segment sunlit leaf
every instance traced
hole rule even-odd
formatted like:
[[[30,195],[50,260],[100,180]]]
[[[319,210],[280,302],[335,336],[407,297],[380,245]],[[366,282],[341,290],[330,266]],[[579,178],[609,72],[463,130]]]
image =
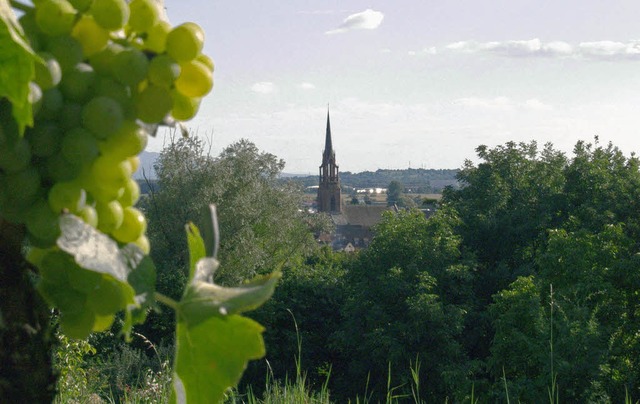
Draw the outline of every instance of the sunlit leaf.
[[[265,349],[262,337],[263,327],[253,320],[236,315],[229,316],[211,316],[205,320],[193,326],[183,318],[179,320],[177,326],[176,355],[176,361],[174,369],[174,386],[171,402],[176,403],[217,403],[222,399],[226,389],[237,384],[249,360],[261,358],[265,353]]]
[[[34,61],[38,59],[28,43],[11,7],[8,0],[0,0],[0,97],[7,97],[13,106],[12,111],[22,134],[25,127],[33,125],[33,115],[31,103],[29,99],[29,82],[34,78]]]

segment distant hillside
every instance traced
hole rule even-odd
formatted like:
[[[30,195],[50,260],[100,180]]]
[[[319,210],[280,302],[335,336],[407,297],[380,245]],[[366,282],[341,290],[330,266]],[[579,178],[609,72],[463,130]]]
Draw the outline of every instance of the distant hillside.
[[[344,172],[340,173],[340,177],[343,188],[387,188],[390,182],[395,180],[400,182],[404,185],[406,192],[423,193],[439,193],[447,186],[457,186],[456,176],[459,170],[457,169],[406,169],[402,170],[380,169],[374,172],[368,171],[358,173]],[[286,179],[298,183],[305,187],[314,186],[318,185],[318,175],[313,176],[291,177]]]
[[[160,153],[156,152],[150,152],[144,151],[139,155],[140,159],[140,165],[137,171],[133,174],[133,178],[138,179],[143,179],[143,169],[144,171],[144,175],[147,179],[151,180],[155,180],[157,177],[153,166],[158,157],[159,157]]]

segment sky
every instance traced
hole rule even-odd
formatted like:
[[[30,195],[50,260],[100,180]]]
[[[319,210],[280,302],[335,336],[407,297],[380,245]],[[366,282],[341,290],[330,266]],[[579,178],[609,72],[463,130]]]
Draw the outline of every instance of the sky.
[[[330,110],[333,145],[340,170],[356,172],[386,168],[461,168],[466,158],[476,162],[475,148],[481,144],[493,147],[509,141],[522,142],[537,141],[541,148],[547,141],[569,155],[578,140],[612,142],[627,155],[640,149],[640,1],[622,0],[609,2],[592,0],[407,0],[385,1],[165,0],[167,16],[174,25],[190,20],[202,26],[206,34],[204,51],[215,60],[214,89],[202,102],[198,116],[186,124],[193,134],[211,141],[214,154],[243,137],[286,161],[285,173],[317,174],[324,145],[327,106]],[[168,136],[160,136],[150,142],[149,151],[160,151]]]

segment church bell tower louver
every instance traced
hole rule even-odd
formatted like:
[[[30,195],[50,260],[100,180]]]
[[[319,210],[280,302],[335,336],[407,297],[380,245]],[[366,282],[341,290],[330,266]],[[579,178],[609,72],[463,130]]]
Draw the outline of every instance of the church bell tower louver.
[[[322,165],[319,168],[319,184],[317,200],[319,212],[337,213],[341,213],[341,199],[339,173],[339,168],[336,162],[335,153],[332,146],[329,111],[327,113],[327,120],[325,146],[323,153]]]

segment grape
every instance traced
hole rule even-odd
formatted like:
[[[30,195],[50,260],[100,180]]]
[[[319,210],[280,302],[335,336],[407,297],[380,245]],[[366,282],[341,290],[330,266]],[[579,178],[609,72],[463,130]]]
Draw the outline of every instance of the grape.
[[[122,290],[122,286],[115,280],[109,277],[103,277],[102,282],[93,290],[89,296],[89,305],[98,315],[107,315],[112,314],[126,307],[126,297]]]
[[[176,89],[182,94],[192,98],[197,97],[201,97],[209,93],[213,85],[213,81],[212,74],[205,65],[197,61],[191,61],[181,65],[181,72],[175,83]]]
[[[53,245],[60,234],[60,230],[58,222],[58,215],[51,210],[48,203],[42,199],[33,204],[28,211],[25,222],[27,229],[31,235],[44,245]]]
[[[127,21],[129,16],[129,8],[124,0],[94,0],[90,10],[97,23],[104,28],[110,31],[114,31],[123,27]]]
[[[48,196],[48,203],[53,212],[61,213],[64,209],[72,213],[75,213],[79,211],[84,207],[86,200],[86,194],[85,190],[81,188],[79,184],[75,182],[56,182],[49,191]]]
[[[58,152],[60,148],[61,138],[62,136],[60,130],[57,125],[51,122],[41,121],[31,129],[27,129],[26,136],[31,148],[32,154],[39,157],[48,157]]]
[[[8,194],[9,199],[18,204],[29,204],[35,200],[41,188],[41,179],[39,174],[35,167],[29,167],[24,170],[19,172],[6,175],[5,180],[5,184]]]
[[[123,209],[119,202],[113,201],[106,203],[98,201],[96,204],[96,211],[98,215],[98,229],[105,233],[111,233],[113,230],[121,225],[123,220]]]
[[[85,205],[83,208],[78,211],[77,215],[86,223],[93,227],[97,227],[98,223],[98,217],[97,212],[95,208],[89,205]]]
[[[92,331],[96,332],[100,332],[105,331],[111,327],[114,321],[115,317],[116,316],[112,314],[104,316],[96,314],[95,319],[95,321],[93,326]]]
[[[140,195],[140,189],[137,181],[133,178],[129,178],[124,188],[124,191],[122,195],[118,200],[123,208],[129,207],[135,205],[139,199]]]
[[[120,105],[123,111],[124,119],[135,119],[135,111],[133,107],[133,101],[131,98],[129,88],[110,77],[102,76],[97,79],[94,92],[95,96],[104,96],[112,99]]]
[[[170,114],[177,120],[186,121],[194,117],[197,112],[199,108],[200,100],[199,98],[191,98],[184,95],[176,91],[172,92],[173,104],[173,108]]]
[[[123,214],[123,221],[121,225],[111,232],[112,236],[117,240],[123,243],[133,242],[143,235],[146,230],[146,221],[144,215],[138,209],[131,207],[125,207]]]
[[[122,45],[114,43],[109,43],[108,45],[98,52],[94,53],[89,57],[89,61],[92,66],[97,73],[104,75],[111,75],[111,63],[116,54],[122,51],[124,48]]]
[[[35,16],[36,22],[41,31],[51,36],[54,36],[66,34],[70,32],[75,18],[76,12],[72,5],[66,0],[45,0],[36,6],[36,14]]]
[[[66,160],[80,164],[88,164],[94,161],[99,156],[98,142],[92,134],[83,128],[79,127],[68,132],[62,140],[61,152]]]
[[[175,80],[179,77],[181,69],[179,64],[177,62],[167,55],[160,55],[153,58],[149,64],[148,73],[148,78],[151,83],[155,85],[168,88],[172,87]]]
[[[78,40],[82,46],[83,52],[85,56],[89,57],[106,47],[109,40],[109,32],[98,24],[94,19],[94,18],[88,15],[84,15],[75,25],[72,32],[72,36]]]
[[[137,117],[142,121],[146,123],[157,123],[162,121],[169,113],[173,106],[173,101],[169,89],[153,85],[150,85],[141,92],[135,99],[136,111]]]
[[[83,61],[83,52],[82,45],[75,39],[69,36],[58,36],[60,37],[55,37],[50,40],[47,47],[48,51],[55,57],[64,73],[69,69]]]
[[[37,115],[38,120],[49,120],[57,118],[63,106],[63,98],[62,94],[58,88],[55,87],[43,92],[41,106]]]
[[[123,122],[123,113],[121,107],[117,102],[110,98],[102,96],[94,97],[83,109],[82,114],[82,121],[84,126],[88,129],[99,139],[104,139],[118,130],[121,126]]]
[[[69,130],[81,126],[82,122],[82,113],[83,109],[82,105],[75,103],[68,102],[63,105],[60,113],[59,122],[62,129]]]
[[[133,244],[134,244],[140,248],[145,255],[148,255],[150,252],[150,244],[148,238],[144,235],[142,235],[142,236],[133,242]]]
[[[208,68],[212,73],[214,70],[214,63],[212,59],[206,55],[201,53],[197,56],[195,60],[203,64],[208,67]]]
[[[32,49],[40,49],[42,43],[42,34],[36,22],[35,11],[36,10],[32,10],[22,15],[18,20],[20,24],[24,30],[26,38],[28,39],[31,45]]]
[[[202,30],[197,24],[188,22],[173,28],[168,34],[166,40],[166,51],[172,58],[179,62],[187,62],[195,59],[202,49],[204,38],[204,34]]]
[[[43,63],[35,62],[35,82],[39,85],[42,90],[47,90],[57,85],[61,80],[62,72],[59,64],[55,58],[49,53],[42,52],[38,54],[43,61]]]
[[[102,155],[95,160],[91,168],[91,173],[95,182],[100,185],[116,188],[123,188],[131,174],[131,165],[125,160],[119,160],[110,156]]]
[[[168,34],[171,30],[171,25],[167,22],[161,20],[148,30],[146,39],[144,42],[144,46],[145,48],[157,53],[164,53],[166,46],[166,39]]]
[[[16,141],[9,140],[0,148],[0,169],[10,172],[16,172],[24,170],[29,165],[31,157],[31,151],[28,142],[24,137]]]
[[[61,154],[54,154],[46,159],[45,165],[44,167],[47,177],[55,182],[68,181],[72,180],[78,177],[82,167],[80,164],[66,160]]]
[[[115,159],[124,159],[131,156],[134,156],[142,152],[146,146],[148,136],[146,130],[133,121],[125,121],[118,131],[100,144],[100,149],[103,154]]]
[[[155,0],[134,0],[129,3],[130,16],[128,24],[131,29],[137,32],[142,33],[146,32],[155,25],[159,17],[159,10]]]
[[[28,100],[32,105],[32,110],[34,115],[38,114],[41,105],[42,97],[42,91],[38,85],[34,82],[29,82],[29,91]]]
[[[138,170],[140,163],[140,158],[137,156],[133,156],[128,158],[127,159],[131,167],[131,172],[134,173]]]
[[[87,100],[92,91],[92,88],[96,78],[96,74],[91,66],[85,63],[79,63],[66,71],[60,84],[61,91],[65,99],[77,102],[83,102]]]
[[[78,11],[83,12],[87,11],[91,5],[93,1],[94,0],[69,0],[69,1],[74,8]]]
[[[138,50],[130,48],[131,49],[126,49],[115,55],[112,61],[112,74],[120,83],[134,87],[143,80],[144,80],[147,75],[148,66],[149,62],[145,54]]]

